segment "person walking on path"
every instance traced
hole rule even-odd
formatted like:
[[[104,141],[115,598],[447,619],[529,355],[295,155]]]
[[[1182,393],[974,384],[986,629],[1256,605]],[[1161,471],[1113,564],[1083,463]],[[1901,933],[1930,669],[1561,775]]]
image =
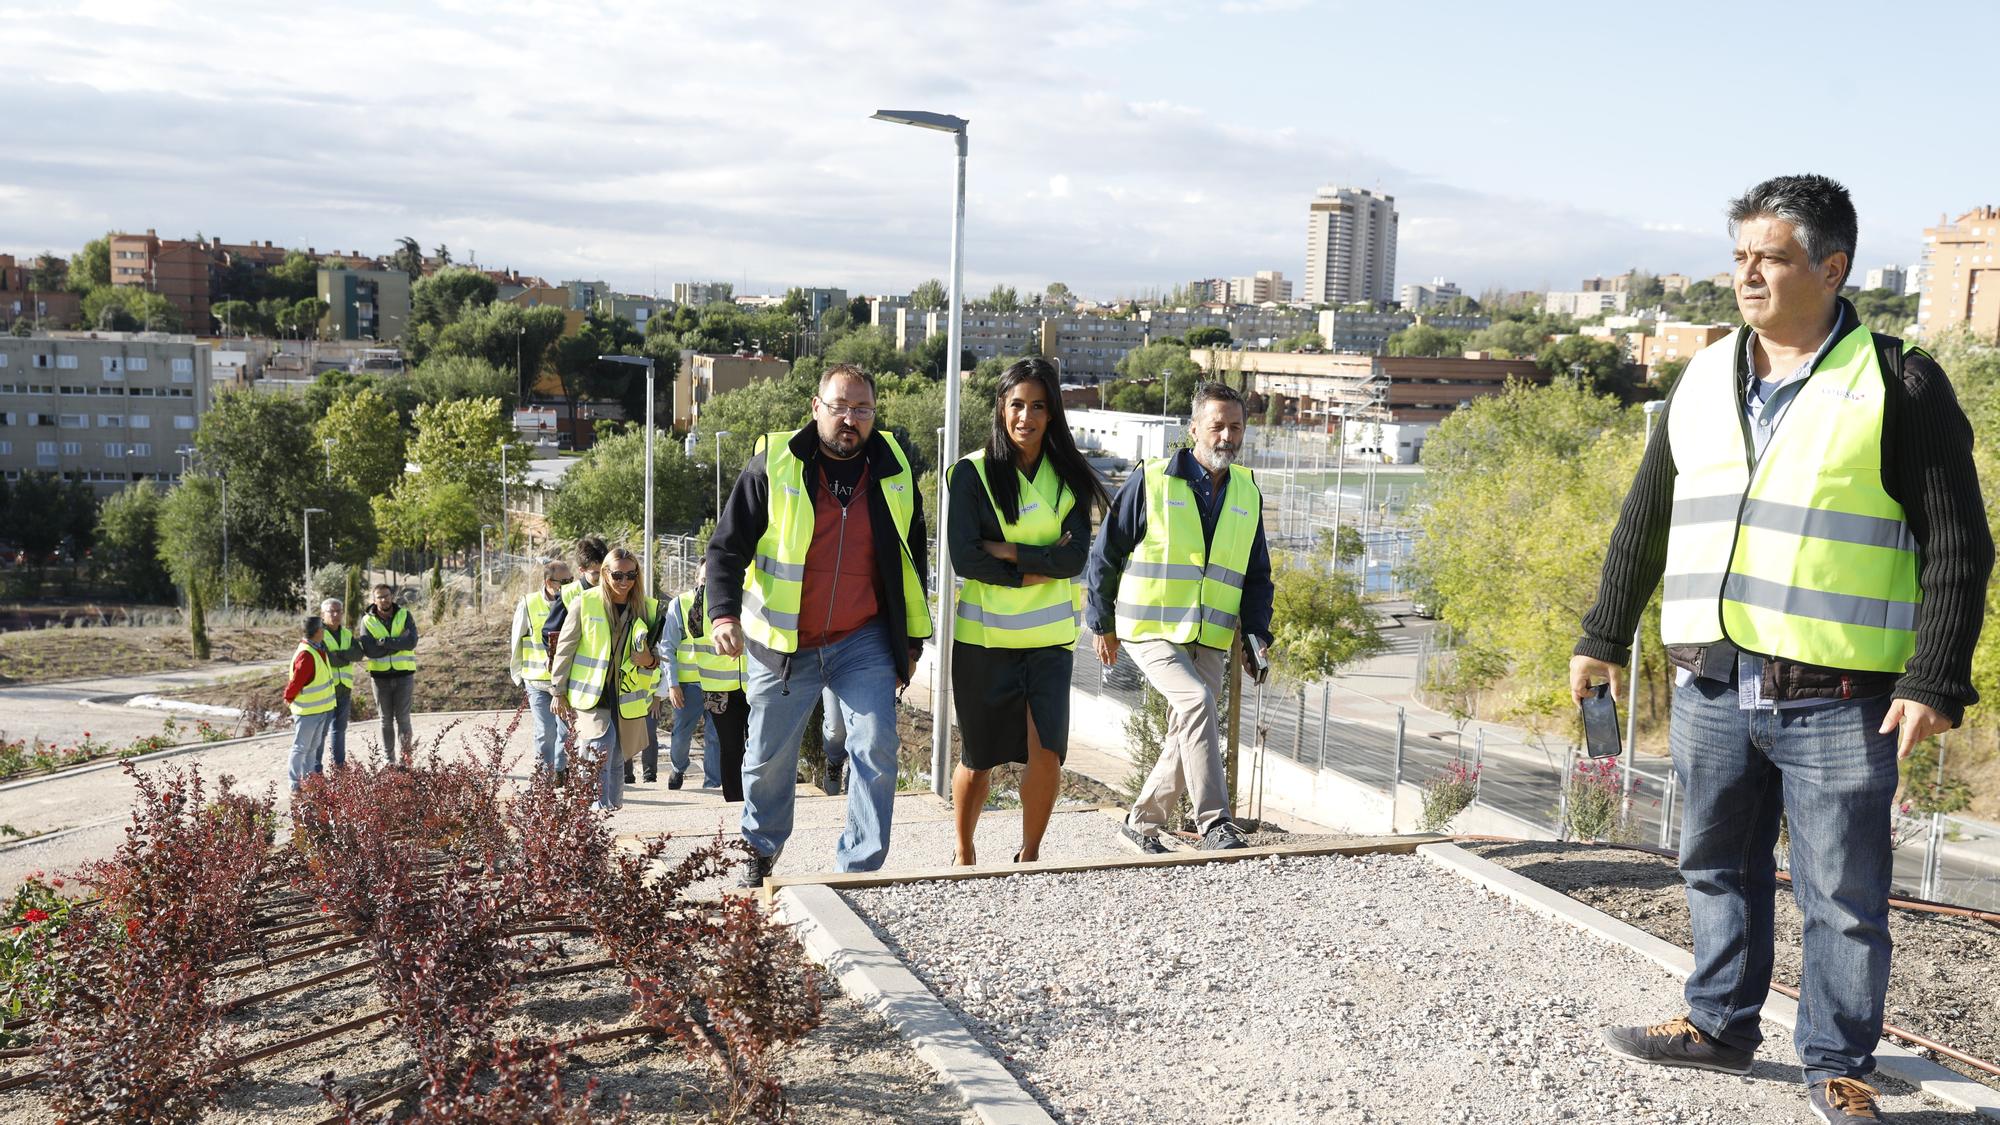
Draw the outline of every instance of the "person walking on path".
[[[755,854],[739,867],[738,884],[757,887],[768,876],[792,831],[800,738],[823,688],[831,687],[847,729],[848,773],[847,821],[834,858],[838,871],[873,871],[882,865],[890,845],[899,746],[896,701],[930,632],[924,563],[926,537],[916,477],[897,441],[877,429],[873,380],[858,366],[840,363],[826,370],[812,403],[812,422],[798,431],[767,434],[732,488],[707,552],[708,609],[715,650],[728,658],[748,653],[746,694],[751,710],[743,771],[745,798],[740,831]]]
[[[324,646],[324,626],[319,616],[309,616],[304,619],[301,640],[293,658],[289,680],[283,691],[283,697],[294,717],[294,736],[289,759],[290,789],[295,793],[307,777],[313,773],[334,716],[337,678]]]
[[[658,617],[658,602],[638,594],[640,563],[631,550],[621,547],[610,550],[604,569],[604,583],[580,594],[571,604],[554,652],[550,689],[558,701],[557,713],[583,743],[602,754],[597,807],[608,810],[622,807],[623,764],[645,744],[645,716],[651,707],[660,667],[650,645],[651,622]]]
[[[1161,838],[1183,794],[1192,802],[1203,850],[1239,849],[1247,846],[1230,813],[1217,711],[1222,699],[1225,656],[1239,632],[1269,645],[1273,590],[1258,487],[1249,468],[1233,465],[1245,438],[1245,404],[1239,392],[1213,382],[1194,391],[1191,413],[1192,447],[1146,462],[1124,483],[1098,533],[1085,571],[1086,621],[1100,662],[1113,666],[1123,641],[1148,681],[1165,697],[1169,714],[1162,750],[1120,832],[1121,842],[1144,855],[1166,852]]]
[[[704,727],[703,787],[714,789],[723,785],[714,716],[705,708],[699,652],[712,650],[705,617],[705,562],[697,566],[695,585],[668,603],[656,652],[666,663],[661,689],[673,709],[669,751],[669,789],[680,790],[691,765],[691,746],[696,727]]]
[[[1944,371],[1923,351],[1869,331],[1840,292],[1853,266],[1858,220],[1847,190],[1825,176],[1768,179],[1729,204],[1737,303],[1746,326],[1696,354],[1674,388],[1613,530],[1597,593],[1570,665],[1570,690],[1580,700],[1597,680],[1621,696],[1630,640],[1655,587],[1665,581],[1660,635],[1675,670],[1669,745],[1684,803],[1680,868],[1687,891],[1696,967],[1685,983],[1686,1014],[1655,1025],[1603,1029],[1607,1049],[1628,1061],[1747,1074],[1753,1063],[1774,957],[1775,848],[1782,816],[1789,822],[1792,889],[1802,916],[1803,974],[1795,1039],[1812,1111],[1824,1123],[1878,1120],[1877,1092],[1862,1080],[1874,1069],[1890,963],[1891,804],[1902,758],[1920,741],[1956,726],[1977,695],[1970,676],[1994,554],[1972,456],[1972,433]]]
[[[962,458],[949,472],[950,516],[945,534],[954,570],[966,580],[958,596],[952,660],[953,699],[962,749],[952,786],[959,866],[976,864],[975,829],[990,792],[991,768],[1009,761],[1027,766],[1020,784],[1023,841],[1014,861],[1035,861],[1057,797],[1066,750],[1074,653],[1082,591],[1079,577],[1089,550],[1092,506],[1109,507],[1105,488],[1075,445],[1062,409],[1057,369],[1047,359],[1018,360],[1001,376],[987,448]]]
[[[365,613],[357,637],[371,680],[380,721],[382,745],[389,764],[397,764],[398,734],[405,765],[414,749],[411,711],[416,664],[414,652],[419,638],[414,616],[395,602],[393,589],[387,584],[376,584],[370,609]]]
[[[743,800],[742,764],[750,709],[743,689],[747,659],[744,655],[726,656],[716,652],[706,619],[705,561],[697,571],[697,585],[678,599],[679,612],[670,612],[656,651],[668,666],[659,689],[676,710],[670,788],[680,789],[689,761],[683,730],[691,737],[694,722],[682,724],[681,717],[691,711],[705,717],[704,778],[707,788],[720,787],[727,802]],[[676,634],[683,627],[696,631],[690,637]]]
[[[525,691],[525,699],[533,716],[537,768],[550,771],[559,779],[566,778],[567,764],[564,745],[569,734],[566,724],[556,715],[550,685],[550,650],[545,644],[544,625],[561,601],[561,590],[569,580],[569,566],[558,558],[543,563],[540,587],[523,596],[517,604],[511,627],[510,680]]]
[[[328,738],[335,767],[340,768],[346,765],[346,736],[351,710],[354,666],[360,654],[352,631],[344,625],[344,604],[341,599],[328,597],[321,603],[320,612],[324,630],[324,647],[336,676],[336,703],[330,725]],[[312,772],[322,772],[322,755],[316,755]]]

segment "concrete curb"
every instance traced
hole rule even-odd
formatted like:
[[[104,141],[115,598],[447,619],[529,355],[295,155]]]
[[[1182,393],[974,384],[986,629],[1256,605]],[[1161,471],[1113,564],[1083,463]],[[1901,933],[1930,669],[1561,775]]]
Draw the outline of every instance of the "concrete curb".
[[[1694,970],[1691,953],[1448,842],[1422,845],[1415,851],[1427,860],[1541,914],[1561,920],[1615,944],[1626,946],[1683,980]],[[1950,1105],[1975,1112],[1985,1119],[2000,1121],[2000,1094],[1885,1039],[1876,1048],[1878,1070]],[[1795,1029],[1798,1018],[1797,1002],[1773,990],[1763,1004],[1763,1016],[1788,1029]]]
[[[23,838],[0,843],[0,853],[36,846],[89,830],[124,821],[129,817],[120,815],[71,826]]]
[[[1009,1071],[891,951],[833,889],[822,886],[801,885],[782,888],[775,898],[780,918],[792,926],[809,957],[833,974],[845,993],[881,1015],[927,1064],[955,1089],[975,1117],[986,1125],[1054,1125],[1054,1120]]]

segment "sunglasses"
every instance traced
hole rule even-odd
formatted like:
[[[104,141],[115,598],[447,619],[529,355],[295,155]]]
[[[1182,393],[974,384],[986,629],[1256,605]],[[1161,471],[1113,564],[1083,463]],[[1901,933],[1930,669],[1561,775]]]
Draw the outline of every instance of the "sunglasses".
[[[607,573],[608,579],[614,581],[635,581],[638,576],[638,571],[630,571],[614,570]]]

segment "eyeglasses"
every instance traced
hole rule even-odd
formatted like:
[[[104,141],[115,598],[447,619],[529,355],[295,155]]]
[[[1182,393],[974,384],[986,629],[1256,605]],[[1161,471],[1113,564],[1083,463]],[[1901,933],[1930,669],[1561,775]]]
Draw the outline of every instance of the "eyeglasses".
[[[615,570],[607,573],[608,579],[612,581],[628,582],[637,580],[638,575],[638,571],[631,571]]]
[[[873,406],[854,406],[846,404],[829,403],[822,400],[818,400],[823,407],[831,414],[835,416],[845,416],[857,421],[868,421],[874,418],[877,412]]]

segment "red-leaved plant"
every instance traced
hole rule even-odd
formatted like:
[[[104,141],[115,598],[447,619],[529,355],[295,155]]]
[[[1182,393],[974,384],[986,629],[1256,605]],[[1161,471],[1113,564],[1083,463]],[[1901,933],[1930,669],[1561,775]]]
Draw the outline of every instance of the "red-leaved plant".
[[[360,1111],[358,1093],[336,1093],[330,1073],[319,1085],[323,1095],[337,1107],[336,1120],[345,1125],[525,1125],[589,1125],[600,1122],[616,1125],[628,1119],[628,1099],[624,1099],[608,1118],[592,1113],[596,1081],[587,1082],[580,1096],[573,1097],[565,1090],[560,1074],[561,1052],[556,1046],[542,1046],[519,1040],[497,1045],[489,1056],[474,1061],[457,1076],[426,1089],[411,1114],[399,1118],[392,1109],[372,1117]]]

